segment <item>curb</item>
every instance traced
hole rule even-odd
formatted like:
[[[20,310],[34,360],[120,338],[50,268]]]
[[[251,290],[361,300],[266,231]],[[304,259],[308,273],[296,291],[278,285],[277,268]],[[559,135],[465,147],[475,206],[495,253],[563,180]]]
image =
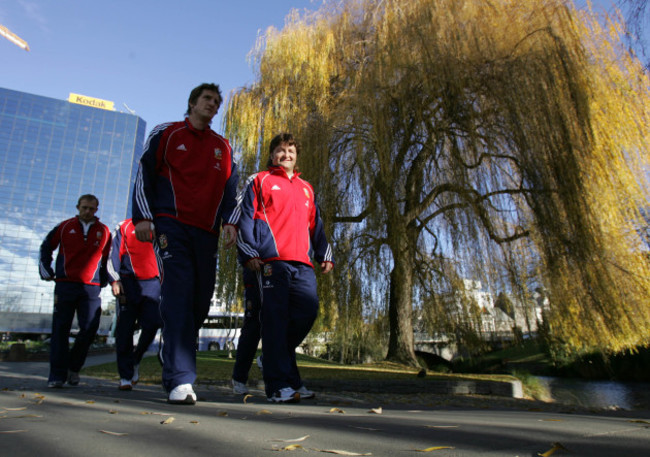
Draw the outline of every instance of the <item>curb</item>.
[[[465,381],[425,380],[392,380],[372,381],[348,380],[342,381],[330,380],[326,381],[308,380],[309,389],[336,392],[346,391],[364,393],[384,393],[405,394],[426,393],[440,395],[485,395],[515,398],[519,399],[523,398],[523,389],[521,381],[517,380],[509,381],[477,381],[469,380]]]

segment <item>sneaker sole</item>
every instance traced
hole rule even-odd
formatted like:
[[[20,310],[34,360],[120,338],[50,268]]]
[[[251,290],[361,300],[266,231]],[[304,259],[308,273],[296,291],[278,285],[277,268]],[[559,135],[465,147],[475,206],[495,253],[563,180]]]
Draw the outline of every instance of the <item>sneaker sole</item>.
[[[130,391],[132,390],[132,386],[120,386],[119,385],[118,390],[123,391]]]
[[[195,405],[196,401],[191,395],[187,395],[185,399],[180,400],[176,400],[168,399],[167,403],[172,404],[180,404],[191,405]]]
[[[268,401],[274,403],[299,403],[301,398],[300,394],[296,393],[295,395],[290,398],[285,400],[277,398],[268,398]]]

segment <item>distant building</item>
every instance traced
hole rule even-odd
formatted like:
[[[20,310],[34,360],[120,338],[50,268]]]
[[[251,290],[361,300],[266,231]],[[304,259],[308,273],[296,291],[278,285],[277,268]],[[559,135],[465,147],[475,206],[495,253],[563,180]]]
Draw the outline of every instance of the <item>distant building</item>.
[[[112,111],[110,102],[72,94],[70,101],[56,99],[0,88],[0,311],[13,311],[39,313],[51,313],[53,304],[53,284],[41,281],[38,272],[39,248],[48,231],[61,221],[77,214],[75,207],[79,196],[86,193],[96,194],[100,202],[98,216],[111,229],[130,214],[130,195],[138,161],[142,153],[146,124],[141,118],[134,115]],[[102,293],[104,307],[113,301],[108,287]]]

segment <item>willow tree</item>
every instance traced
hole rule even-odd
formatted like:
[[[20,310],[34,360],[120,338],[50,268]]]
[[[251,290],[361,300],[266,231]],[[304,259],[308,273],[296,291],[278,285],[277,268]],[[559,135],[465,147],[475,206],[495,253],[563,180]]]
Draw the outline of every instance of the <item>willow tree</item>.
[[[503,259],[539,273],[536,281],[548,291],[552,308],[547,323],[555,342],[576,349],[596,346],[612,351],[650,343],[649,276],[648,257],[637,231],[643,222],[639,210],[646,207],[650,128],[648,80],[640,65],[621,48],[617,23],[603,25],[565,1],[467,0],[359,0],[322,8],[316,13],[290,15],[283,30],[268,29],[253,53],[257,82],[236,92],[230,100],[226,121],[226,132],[246,157],[259,157],[261,148],[278,130],[292,130],[304,143],[301,165],[320,192],[327,223],[335,224],[335,233],[352,245],[352,259],[337,259],[372,284],[387,284],[390,331],[387,359],[414,364],[413,307],[426,305],[452,322],[458,322],[458,310],[441,307],[435,289],[457,287],[458,279],[472,272],[494,277],[503,274]],[[519,275],[509,275],[510,287],[521,287]],[[527,256],[511,255],[526,249]]]

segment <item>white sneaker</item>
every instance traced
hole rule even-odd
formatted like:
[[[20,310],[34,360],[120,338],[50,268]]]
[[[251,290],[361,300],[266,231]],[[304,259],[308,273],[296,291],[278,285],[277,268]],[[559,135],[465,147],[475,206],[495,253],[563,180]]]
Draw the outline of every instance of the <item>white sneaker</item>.
[[[124,391],[128,391],[132,390],[132,382],[133,381],[122,378],[120,381],[118,388],[120,390]]]
[[[249,393],[249,389],[247,388],[246,384],[240,382],[233,379],[232,380],[232,389],[234,394],[247,394]]]
[[[131,380],[132,385],[134,385],[138,383],[139,379],[139,364],[135,364],[134,367],[133,376]]]
[[[296,403],[300,402],[300,394],[296,391],[290,387],[286,387],[276,391],[271,397],[267,397],[269,402],[282,403]]]
[[[303,384],[300,388],[295,391],[300,394],[300,398],[303,399],[310,399],[315,397],[315,393],[312,391],[306,388]]]
[[[185,404],[194,405],[197,398],[191,384],[182,384],[175,387],[169,394],[168,403],[175,404]]]
[[[259,369],[262,375],[263,375],[263,371],[262,356],[258,356],[256,359],[256,362]]]

